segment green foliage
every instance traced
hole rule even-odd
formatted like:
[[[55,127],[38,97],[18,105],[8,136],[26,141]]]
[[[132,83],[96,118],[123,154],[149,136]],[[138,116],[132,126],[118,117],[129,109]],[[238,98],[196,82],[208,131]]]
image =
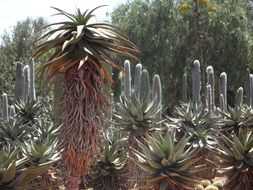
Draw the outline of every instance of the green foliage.
[[[161,77],[165,95],[173,92],[168,92],[168,82],[171,78],[177,87],[181,87],[182,75],[185,71],[189,73],[191,67],[191,63],[196,59],[200,59],[201,64],[207,65],[212,65],[217,74],[216,77],[223,71],[229,73],[229,78],[228,82],[230,86],[229,92],[236,90],[242,82],[244,77],[242,72],[234,72],[233,68],[237,68],[244,71],[247,67],[252,67],[253,56],[252,52],[253,48],[253,38],[251,26],[252,14],[252,4],[248,1],[243,0],[231,1],[227,0],[223,1],[211,1],[207,4],[202,4],[199,6],[200,16],[200,28],[198,32],[196,26],[196,17],[193,0],[176,1],[170,0],[149,1],[133,0],[117,7],[112,13],[112,22],[121,28],[126,31],[132,41],[134,41],[140,49],[141,53],[141,61],[144,67],[148,69],[151,75],[158,73]],[[188,3],[192,8],[186,11],[181,11],[178,6],[183,2]],[[202,57],[199,51],[198,36],[201,36],[201,41]],[[215,12],[208,11],[208,8],[216,6],[219,12]],[[169,99],[165,99],[166,105]],[[232,100],[230,96],[228,100]]]

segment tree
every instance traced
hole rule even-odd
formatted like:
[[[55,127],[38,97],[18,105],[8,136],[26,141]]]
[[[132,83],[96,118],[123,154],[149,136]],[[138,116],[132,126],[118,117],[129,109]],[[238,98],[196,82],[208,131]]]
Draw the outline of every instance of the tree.
[[[13,94],[13,86],[15,79],[15,74],[16,62],[21,62],[24,64],[28,64],[30,58],[34,47],[35,46],[29,45],[46,30],[41,28],[48,23],[44,18],[40,17],[35,19],[31,18],[27,18],[22,21],[18,21],[14,27],[9,31],[5,31],[0,40],[1,41],[0,50],[0,73],[1,77],[0,86],[0,90],[5,92],[9,94],[9,95]],[[39,95],[45,92],[45,90],[41,90],[46,87],[40,82],[42,78],[36,77],[38,87],[37,91]],[[36,61],[38,62],[42,62],[46,56]]]
[[[111,82],[111,77],[105,64],[121,69],[121,67],[113,62],[109,53],[107,52],[111,52],[137,59],[138,51],[135,45],[130,42],[125,34],[115,27],[109,24],[101,23],[88,24],[89,20],[93,17],[93,13],[96,8],[90,11],[81,12],[78,8],[75,14],[71,14],[57,8],[53,8],[61,15],[65,16],[70,20],[63,22],[55,23],[46,26],[57,25],[57,29],[53,29],[40,37],[40,39],[51,36],[52,38],[37,45],[32,56],[38,57],[52,50],[53,54],[40,68],[40,73],[45,74],[48,81],[60,73],[64,73],[63,89],[60,101],[63,110],[62,123],[60,130],[59,140],[61,144],[62,154],[62,158],[69,175],[68,183],[66,188],[74,190],[79,189],[79,184],[82,176],[84,176],[88,173],[89,165],[99,149],[100,133],[102,125],[101,114],[106,102],[106,93],[104,89],[105,85]]]
[[[177,89],[172,98],[181,91],[182,77],[184,72],[189,72],[194,60],[203,58],[204,65],[212,65],[215,70],[216,78],[223,71],[227,72],[229,85],[231,91],[243,84],[243,70],[247,67],[252,67],[252,63],[253,59],[252,55],[253,47],[252,45],[253,39],[251,23],[252,21],[252,4],[246,0],[231,1],[227,0],[206,1],[200,5],[200,0],[182,0],[178,1],[172,0],[159,0],[155,1],[147,0],[134,0],[118,6],[111,14],[112,19],[112,23],[122,28],[129,35],[131,40],[135,42],[140,49],[141,53],[141,62],[152,74],[157,73],[161,76],[164,92],[168,98],[168,94],[174,94],[169,90]],[[195,4],[198,3],[199,9],[203,14],[199,15],[198,21],[200,22],[200,31],[197,33]],[[232,69],[239,67],[242,72],[236,72]],[[184,10],[180,6],[187,5]],[[168,103],[168,99],[164,99],[165,103]],[[201,39],[201,46],[198,44]]]

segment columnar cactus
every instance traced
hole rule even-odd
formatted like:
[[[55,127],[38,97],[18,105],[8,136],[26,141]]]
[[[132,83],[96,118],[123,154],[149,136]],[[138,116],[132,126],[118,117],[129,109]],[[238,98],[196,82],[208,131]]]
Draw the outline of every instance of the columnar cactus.
[[[24,75],[23,82],[23,97],[25,102],[28,102],[29,98],[30,86],[30,70],[29,65],[26,65],[23,70]]]
[[[139,96],[140,95],[141,87],[141,76],[142,70],[142,66],[139,62],[139,64],[137,64],[135,68],[134,83],[134,91],[135,95]]]
[[[224,111],[228,110],[227,109],[227,74],[224,72],[222,72],[220,76],[219,85],[219,91],[220,89],[219,93],[223,95],[224,101]],[[221,103],[223,102],[220,102],[220,106],[221,108]]]
[[[250,105],[250,70],[249,67],[246,71],[245,77],[246,75],[245,82],[245,86],[244,86],[246,97],[246,103],[249,107]]]
[[[252,109],[253,105],[253,74],[250,74],[250,106]]]
[[[126,97],[130,97],[131,91],[131,72],[130,63],[127,59],[124,63],[124,68],[125,72],[124,79],[124,94]]]
[[[16,115],[15,106],[11,105],[9,108],[9,116],[10,118],[14,118]]]
[[[212,101],[211,106],[212,104],[212,110],[214,110],[215,106],[215,91],[214,93],[215,86],[214,71],[212,66],[208,66],[206,69],[207,77],[207,84],[209,84],[211,88],[211,97]]]
[[[22,63],[18,62],[16,64],[16,70],[15,81],[14,94],[14,98],[16,102],[18,102],[22,100],[23,94],[22,86],[23,82],[23,72]]]
[[[30,72],[30,85],[29,96],[29,100],[34,101],[36,101],[36,97],[35,84],[35,72],[34,59],[31,59],[29,64]]]
[[[160,106],[162,102],[162,94],[161,83],[159,75],[156,74],[153,79],[152,88],[152,99],[156,101],[155,102],[157,103],[157,106]]]
[[[212,96],[211,86],[209,83],[206,87],[206,107],[208,111],[212,112],[213,111]]]
[[[243,88],[241,87],[237,90],[236,97],[236,106],[239,107],[243,104]]]
[[[225,112],[225,103],[223,94],[220,94],[219,100],[220,104],[220,110],[223,112]]]
[[[187,101],[188,103],[188,96],[187,92],[188,84],[187,76],[186,72],[183,76],[183,80],[182,91],[182,101],[186,103]]]
[[[193,102],[196,104],[200,104],[201,100],[200,92],[201,90],[201,79],[200,68],[200,64],[198,60],[196,60],[193,62],[192,79],[192,86]]]
[[[149,75],[148,71],[144,69],[142,72],[141,77],[141,93],[140,91],[141,99],[149,98],[148,97],[150,92],[150,88]]]
[[[2,115],[3,119],[7,121],[9,117],[8,110],[9,107],[8,102],[8,97],[6,93],[3,93],[2,96]]]

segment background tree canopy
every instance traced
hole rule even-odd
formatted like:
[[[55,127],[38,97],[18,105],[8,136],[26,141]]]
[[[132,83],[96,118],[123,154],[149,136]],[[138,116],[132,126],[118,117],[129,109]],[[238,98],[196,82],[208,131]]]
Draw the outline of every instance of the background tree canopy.
[[[28,64],[31,54],[33,48],[32,43],[35,39],[39,37],[45,30],[42,29],[42,27],[48,23],[44,18],[40,17],[35,19],[31,18],[28,18],[22,21],[18,21],[14,27],[9,31],[5,31],[3,35],[0,38],[0,88],[2,92],[6,92],[9,96],[13,94],[14,83],[15,79],[15,74],[16,62],[21,62],[24,64]],[[36,83],[38,87],[36,92],[40,94],[45,92],[45,85],[42,84],[40,77],[36,77]],[[35,60],[40,63],[44,58],[39,59],[41,60]]]
[[[123,29],[129,36],[132,41],[140,48],[142,64],[150,71],[152,76],[155,72],[161,76],[164,91],[165,103],[169,102],[174,103],[180,92],[181,81],[183,73],[189,73],[192,63],[195,59],[199,59],[203,65],[212,65],[217,78],[223,70],[228,73],[229,91],[235,92],[238,87],[243,84],[244,72],[248,67],[252,69],[253,57],[252,12],[252,1],[246,0],[213,0],[206,3],[200,3],[196,0],[184,0],[180,1],[172,0],[133,0],[125,3],[114,9],[111,15],[112,23]],[[184,3],[190,6],[184,11],[179,7]],[[200,29],[197,28],[197,23],[199,23]],[[200,16],[196,21],[197,14]],[[199,4],[196,10],[196,3]],[[202,72],[205,71],[203,66]]]

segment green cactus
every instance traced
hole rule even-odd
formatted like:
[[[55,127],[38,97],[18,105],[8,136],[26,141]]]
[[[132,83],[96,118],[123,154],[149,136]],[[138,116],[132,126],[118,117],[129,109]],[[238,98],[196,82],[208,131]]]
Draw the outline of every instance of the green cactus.
[[[159,75],[155,74],[157,75],[154,75],[152,86],[152,99],[153,99],[157,100],[155,101],[157,105],[157,106],[161,105],[162,101],[162,94],[161,83]]]
[[[212,112],[213,111],[212,96],[211,86],[209,83],[206,87],[206,107],[208,111]]]
[[[130,63],[127,59],[124,63],[124,68],[125,72],[124,79],[124,95],[129,98],[131,93],[131,72]]]
[[[134,83],[134,92],[136,96],[139,96],[140,95],[141,87],[141,76],[142,70],[142,66],[139,62],[139,64],[137,64],[135,68]]]
[[[227,74],[224,72],[222,72],[220,76],[219,85],[219,91],[220,89],[219,93],[223,95],[224,101],[224,111],[227,111]],[[221,106],[221,101],[220,103],[220,108]]]
[[[24,102],[28,102],[29,100],[30,84],[30,70],[29,65],[26,65],[23,69],[24,76],[23,81],[23,94]]]
[[[141,99],[149,98],[148,95],[149,97],[150,89],[149,74],[147,70],[145,68],[142,72],[141,77],[141,89],[140,96],[141,94]]]
[[[246,103],[249,107],[250,105],[250,70],[248,67],[246,70],[245,77],[246,75],[245,80],[245,86],[244,86],[246,97]]]
[[[201,100],[200,92],[201,90],[201,79],[200,68],[200,64],[198,60],[196,60],[193,62],[192,79],[192,86],[193,102],[196,104],[200,104]]]
[[[17,62],[16,65],[15,83],[14,90],[14,98],[16,102],[18,102],[22,100],[23,93],[22,89],[23,79],[23,71],[22,64],[21,62]]]
[[[186,72],[183,76],[183,80],[182,91],[182,101],[186,103],[188,102],[188,96],[187,92],[188,84],[187,75]]]
[[[208,66],[206,69],[207,75],[207,85],[208,83],[211,87],[211,95],[212,103],[211,101],[212,110],[214,110],[215,106],[215,91],[214,93],[215,86],[214,71],[212,66]]]
[[[10,118],[14,118],[16,114],[15,107],[16,106],[11,105],[9,109],[9,116]]]
[[[32,101],[36,101],[36,97],[35,84],[35,72],[34,59],[31,59],[29,64],[30,72],[30,83],[29,96],[29,100]]]
[[[237,107],[241,107],[241,106],[243,103],[243,88],[241,87],[237,90],[236,97],[236,105]]]
[[[224,97],[223,94],[220,94],[219,100],[220,102],[220,110],[223,112],[225,112],[225,106],[223,105],[225,105],[224,101]]]
[[[8,121],[9,117],[7,116],[9,115],[8,112],[9,114],[8,109],[9,108],[8,101],[8,95],[5,93],[3,93],[2,96],[2,116],[4,120]]]
[[[253,105],[253,74],[250,74],[250,106],[252,109]]]

